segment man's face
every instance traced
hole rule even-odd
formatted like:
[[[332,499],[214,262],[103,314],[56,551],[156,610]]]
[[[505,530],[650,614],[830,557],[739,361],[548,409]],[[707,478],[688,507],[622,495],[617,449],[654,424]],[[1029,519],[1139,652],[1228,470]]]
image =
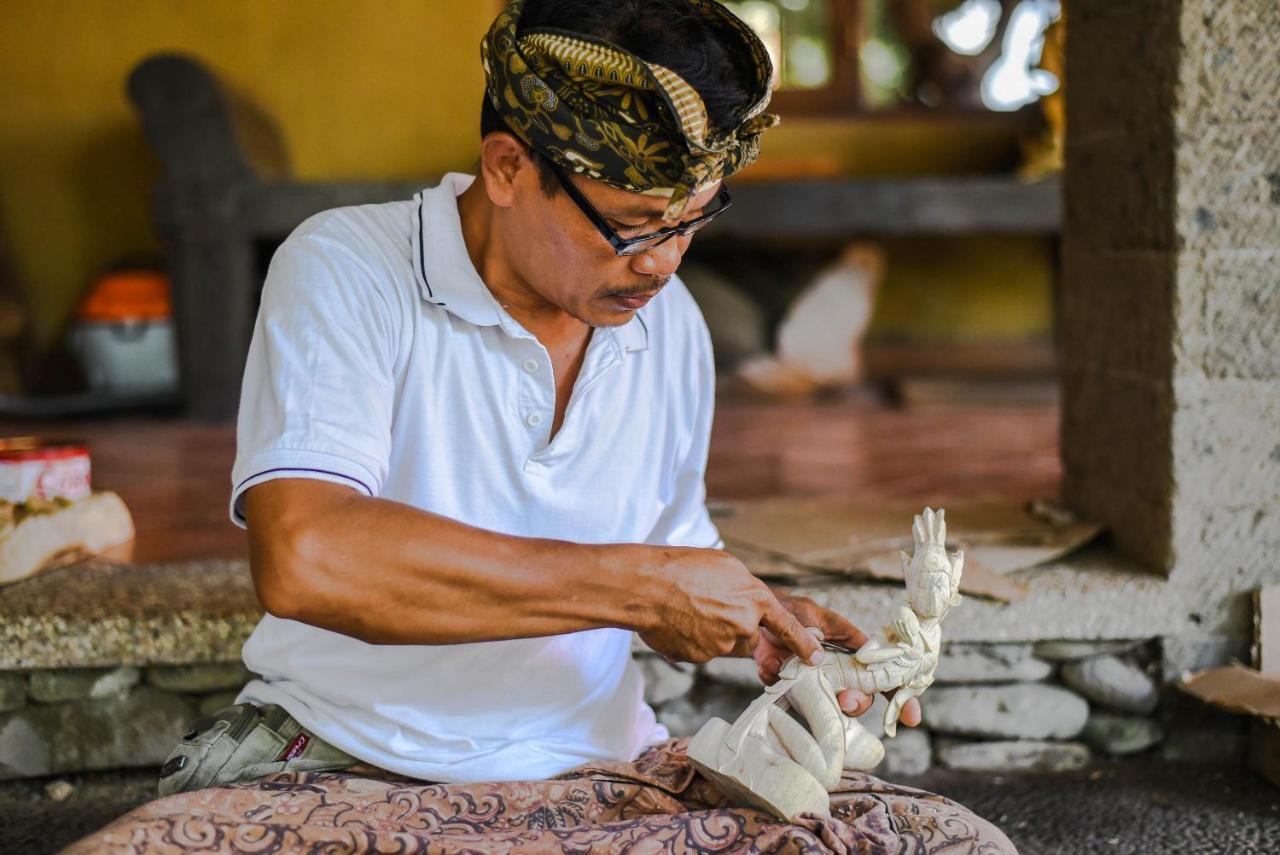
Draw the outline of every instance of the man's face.
[[[639,256],[619,257],[577,204],[561,189],[548,199],[535,177],[531,186],[522,187],[516,224],[520,233],[513,242],[512,266],[542,298],[592,327],[618,326],[629,321],[635,312],[658,294],[676,270],[692,237],[675,236]],[[624,191],[578,175],[570,175],[570,179],[621,238],[632,238],[675,225],[661,219],[667,199]],[[686,221],[698,217],[718,193],[719,182],[695,196],[682,218]]]

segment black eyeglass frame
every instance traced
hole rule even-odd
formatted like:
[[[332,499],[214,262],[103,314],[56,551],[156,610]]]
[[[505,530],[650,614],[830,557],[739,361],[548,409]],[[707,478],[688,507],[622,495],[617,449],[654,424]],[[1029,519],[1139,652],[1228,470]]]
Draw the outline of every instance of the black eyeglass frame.
[[[699,230],[730,207],[732,200],[726,185],[722,182],[719,191],[712,201],[720,203],[718,207],[692,220],[648,234],[630,238],[623,238],[611,227],[606,219],[574,184],[565,172],[547,158],[550,167],[570,198],[611,246],[618,257],[633,256],[653,249],[675,236],[688,236]]]

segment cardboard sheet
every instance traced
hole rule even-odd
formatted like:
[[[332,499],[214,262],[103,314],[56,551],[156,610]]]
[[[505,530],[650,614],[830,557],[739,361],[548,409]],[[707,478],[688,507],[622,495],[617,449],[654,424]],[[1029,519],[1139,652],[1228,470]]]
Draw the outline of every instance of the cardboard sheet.
[[[1201,700],[1231,712],[1271,719],[1280,719],[1280,677],[1264,674],[1236,663],[1228,666],[1208,670],[1185,676],[1179,685],[1183,691]]]
[[[1255,595],[1255,647],[1254,660],[1260,673],[1280,676],[1280,585],[1269,585],[1258,590]]]
[[[728,548],[760,577],[791,582],[834,576],[902,582],[900,551],[911,552],[911,520],[923,507],[876,505],[840,498],[778,498],[721,505],[712,513]],[[1024,506],[989,504],[947,506],[948,550],[965,550],[965,567],[960,591],[1006,601],[1022,600],[1028,593],[1026,583],[1003,575],[1059,558],[1093,539],[1101,529],[1096,524],[1079,522],[1049,506],[1037,507],[1037,513]]]
[[[1232,712],[1252,716],[1249,765],[1274,785],[1280,788],[1280,585],[1270,585],[1255,592],[1255,633],[1254,658],[1259,670],[1247,668],[1238,663],[1183,676],[1178,686],[1185,692],[1205,702]]]

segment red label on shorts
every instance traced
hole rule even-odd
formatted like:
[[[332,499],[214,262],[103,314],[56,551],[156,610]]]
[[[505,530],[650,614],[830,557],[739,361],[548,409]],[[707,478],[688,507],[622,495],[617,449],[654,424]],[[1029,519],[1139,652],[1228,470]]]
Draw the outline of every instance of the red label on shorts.
[[[288,746],[283,753],[278,759],[278,761],[288,761],[294,759],[302,754],[310,740],[309,736],[304,733],[299,733]]]

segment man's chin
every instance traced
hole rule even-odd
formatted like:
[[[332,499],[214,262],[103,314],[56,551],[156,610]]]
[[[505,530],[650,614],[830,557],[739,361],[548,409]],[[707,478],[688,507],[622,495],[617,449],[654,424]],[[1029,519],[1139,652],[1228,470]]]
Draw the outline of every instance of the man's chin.
[[[579,318],[593,328],[605,328],[623,326],[634,317],[636,310],[618,310],[616,311],[593,311],[589,317]]]
[[[585,307],[587,316],[578,318],[594,327],[611,327],[624,325],[632,319],[640,307],[628,307],[612,296],[602,296],[592,301],[589,306]]]

